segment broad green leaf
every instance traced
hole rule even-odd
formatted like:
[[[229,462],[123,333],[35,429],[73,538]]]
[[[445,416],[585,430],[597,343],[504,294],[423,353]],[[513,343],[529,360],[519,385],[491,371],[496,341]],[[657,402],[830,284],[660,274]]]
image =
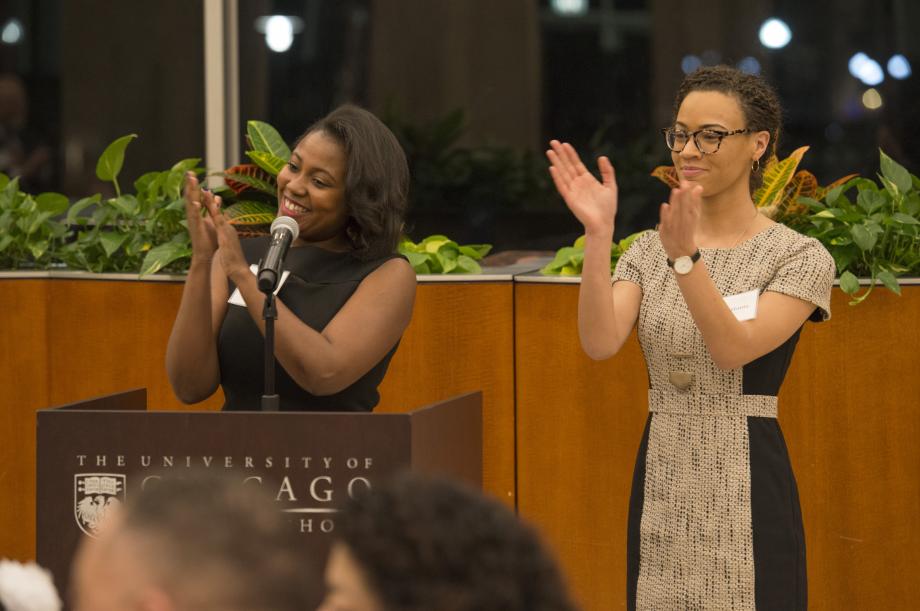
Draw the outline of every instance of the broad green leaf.
[[[585,245],[586,237],[587,236],[583,234],[577,238],[573,244],[574,247],[584,249]]]
[[[171,241],[157,246],[150,249],[145,256],[141,266],[140,273],[141,277],[158,272],[158,271],[179,259],[191,256],[191,249],[185,244],[175,241]]]
[[[102,231],[99,235],[99,241],[103,248],[107,257],[110,257],[119,249],[129,236],[129,234],[110,231]]]
[[[28,226],[25,232],[29,235],[34,233],[48,221],[53,214],[50,212],[41,212],[29,218],[22,219],[28,221]]]
[[[911,174],[902,166],[887,155],[880,149],[880,163],[882,175],[894,185],[899,193],[904,194],[911,190],[912,184]]]
[[[836,218],[842,214],[842,211],[837,210],[839,214],[835,214],[833,211],[837,209],[824,209],[812,216],[815,218],[825,218],[832,219]]]
[[[132,195],[121,195],[121,196],[108,200],[108,203],[118,211],[127,216],[132,216],[137,213],[139,206],[137,199]]]
[[[4,189],[10,181],[10,178],[4,173],[0,172],[0,189]]]
[[[882,270],[876,276],[888,289],[901,296],[901,290],[898,282],[894,275],[890,271]]]
[[[847,271],[840,275],[840,287],[845,293],[851,295],[855,293],[859,288],[858,278],[849,271]]]
[[[482,272],[481,267],[477,261],[470,257],[465,255],[459,255],[457,262],[457,267],[464,273],[478,274]]]
[[[162,172],[151,171],[153,172],[147,172],[134,181],[134,188],[138,195],[147,196],[156,196],[152,193],[148,195],[148,192],[154,184],[157,178],[161,176]]]
[[[115,180],[122,168],[124,159],[125,149],[130,142],[138,136],[135,134],[130,134],[114,140],[104,151],[97,162],[96,171],[96,175],[100,180],[108,182]]]
[[[866,251],[871,251],[876,242],[877,236],[863,225],[859,224],[852,227],[850,231],[854,241],[861,250]]]
[[[256,165],[273,176],[277,176],[288,162],[288,158],[279,157],[267,152],[261,151],[247,151],[246,154]]]
[[[473,244],[469,245],[465,245],[459,246],[460,253],[469,257],[475,260],[479,260],[490,252],[492,246],[488,244]]]
[[[897,212],[892,215],[893,219],[898,222],[903,224],[914,225],[920,224],[920,221],[912,216],[899,212]]]
[[[840,185],[830,190],[827,194],[825,198],[826,204],[830,207],[835,205],[837,200],[844,191],[847,185]]]
[[[38,261],[47,250],[50,245],[49,240],[42,240],[28,244],[30,253],[35,261]]]
[[[862,190],[858,192],[857,203],[862,209],[871,214],[885,203],[885,196],[876,191],[866,190]]]
[[[175,199],[181,197],[182,193],[182,188],[185,180],[185,176],[182,172],[176,171],[167,172],[164,184],[164,189],[166,197],[170,199]]]
[[[13,241],[13,236],[8,233],[0,236],[0,252],[3,252]]]
[[[189,159],[184,159],[176,163],[171,167],[171,171],[177,171],[183,174],[197,167],[201,160],[200,158],[187,158]]]
[[[428,268],[427,263],[428,259],[427,255],[409,251],[401,252],[408,260],[410,264],[417,273],[427,273]],[[423,266],[426,271],[424,272],[420,271]]]
[[[254,120],[247,121],[247,133],[251,146],[255,151],[269,153],[285,160],[291,156],[291,151],[283,139],[274,127],[267,123]]]
[[[38,209],[44,212],[49,212],[55,216],[62,214],[67,210],[70,202],[67,197],[61,194],[52,192],[47,192],[38,195],[35,199]]]
[[[437,235],[439,236],[431,236],[427,238],[421,243],[424,247],[425,251],[431,253],[436,253],[445,244],[449,243],[451,241],[444,236]]]

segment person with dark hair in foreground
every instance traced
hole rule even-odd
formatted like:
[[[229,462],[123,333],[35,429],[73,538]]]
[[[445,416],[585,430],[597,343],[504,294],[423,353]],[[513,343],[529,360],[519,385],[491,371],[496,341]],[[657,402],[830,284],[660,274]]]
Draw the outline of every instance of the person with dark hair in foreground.
[[[151,611],[301,611],[313,608],[319,598],[319,583],[315,583],[301,541],[293,534],[271,498],[257,486],[246,486],[240,477],[192,471],[181,476],[150,481],[144,490],[129,499],[125,506],[107,518],[98,538],[85,538],[79,548],[72,574],[72,608],[76,611],[102,611],[132,609]]]
[[[782,114],[777,95],[764,79],[727,66],[704,67],[685,78],[675,98],[673,122],[662,131],[680,181],[660,210],[660,225],[634,241],[610,275],[610,252],[619,197],[613,167],[605,156],[598,160],[601,182],[588,171],[571,145],[552,140],[548,155],[556,188],[585,229],[585,256],[578,303],[578,327],[583,350],[595,360],[615,355],[636,327],[649,372],[649,415],[635,465],[627,533],[627,609],[802,611],[807,608],[804,533],[796,485],[777,417],[777,396],[804,323],[828,319],[836,263],[821,243],[762,216],[752,198],[771,154],[776,152]],[[610,397],[607,408],[628,409],[615,397]]]
[[[406,212],[409,178],[406,156],[392,132],[370,112],[346,104],[312,125],[295,143],[290,160],[278,174],[278,215],[294,218],[300,230],[283,265],[290,273],[277,294],[278,319],[275,323],[275,352],[278,363],[276,386],[281,410],[322,410],[371,411],[379,401],[378,387],[412,314],[417,279],[411,265],[396,252]],[[269,236],[241,241],[220,208],[220,198],[202,189],[191,173],[186,180],[186,209],[193,254],[180,305],[167,348],[166,369],[176,396],[185,403],[202,402],[221,386],[225,396],[224,410],[258,410],[263,392],[263,297],[251,268],[267,251]]]
[[[475,490],[454,482],[406,473],[349,501],[337,520],[336,537],[326,567],[327,596],[318,611],[575,611],[557,564],[532,528],[519,520],[509,508]]]

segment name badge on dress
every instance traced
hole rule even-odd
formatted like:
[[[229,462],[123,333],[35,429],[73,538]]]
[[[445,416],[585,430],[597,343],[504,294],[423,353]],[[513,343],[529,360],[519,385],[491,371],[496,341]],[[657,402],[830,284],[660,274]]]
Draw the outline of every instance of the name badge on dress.
[[[760,292],[757,288],[746,292],[724,297],[724,300],[738,321],[751,320],[756,318],[758,300]]]
[[[242,296],[238,287],[237,287],[228,300],[228,303],[239,306],[246,307],[246,304]],[[278,283],[278,285],[274,292],[275,295],[277,295],[290,273],[288,270],[284,270]],[[250,265],[250,270],[254,276],[258,274],[258,265],[255,264]]]

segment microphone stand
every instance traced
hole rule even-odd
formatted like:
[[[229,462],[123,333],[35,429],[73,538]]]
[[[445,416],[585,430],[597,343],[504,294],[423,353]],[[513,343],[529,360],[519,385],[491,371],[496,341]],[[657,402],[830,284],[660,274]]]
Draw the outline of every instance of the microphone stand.
[[[275,412],[279,411],[280,397],[275,392],[275,368],[274,345],[274,322],[277,318],[277,310],[273,289],[265,292],[265,298],[263,310],[263,317],[265,330],[264,357],[264,393],[261,399],[261,410]]]

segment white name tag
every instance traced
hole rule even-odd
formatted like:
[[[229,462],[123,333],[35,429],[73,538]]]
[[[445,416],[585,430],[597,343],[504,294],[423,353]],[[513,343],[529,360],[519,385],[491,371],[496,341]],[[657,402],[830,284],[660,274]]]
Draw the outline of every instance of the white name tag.
[[[758,300],[760,291],[755,289],[750,291],[725,297],[724,300],[738,321],[752,320],[756,317]]]
[[[239,306],[246,307],[246,304],[240,292],[239,288],[236,288],[228,300],[228,303]],[[278,293],[289,275],[289,271],[283,271],[277,287],[274,292],[275,296]],[[251,264],[250,269],[253,275],[257,275],[258,271],[258,266],[255,264]]]

